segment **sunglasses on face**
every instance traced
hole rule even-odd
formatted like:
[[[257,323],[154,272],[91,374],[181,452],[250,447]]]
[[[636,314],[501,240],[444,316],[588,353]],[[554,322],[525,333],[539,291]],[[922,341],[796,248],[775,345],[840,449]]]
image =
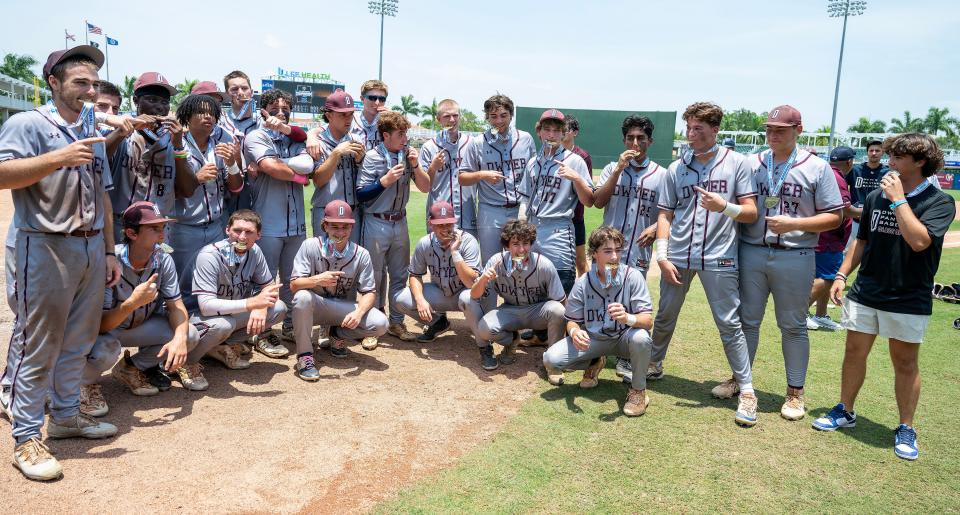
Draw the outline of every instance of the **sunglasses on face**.
[[[372,95],[365,95],[365,98],[370,101],[374,102],[378,101],[382,102],[386,102],[387,98],[386,96]]]

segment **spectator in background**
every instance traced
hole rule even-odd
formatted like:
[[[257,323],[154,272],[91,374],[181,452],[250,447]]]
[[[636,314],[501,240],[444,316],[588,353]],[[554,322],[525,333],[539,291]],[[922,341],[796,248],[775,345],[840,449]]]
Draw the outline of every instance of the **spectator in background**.
[[[736,147],[735,140],[732,138],[725,138],[722,142],[722,146],[727,148],[733,151],[736,151]]]
[[[585,250],[586,236],[584,217],[584,206],[578,199],[573,218],[576,250],[576,264],[577,276],[583,275],[587,270],[587,262]],[[584,149],[575,144],[575,139],[579,136],[580,127],[578,119],[571,115],[566,115],[566,121],[567,131],[562,140],[563,146],[568,150],[579,156],[585,161],[589,175],[593,175],[592,159],[589,153]]]
[[[881,140],[877,139],[867,142],[867,161],[856,165],[845,176],[851,199],[851,214],[853,219],[852,236],[847,243],[847,249],[851,245],[858,231],[858,225],[863,205],[867,195],[878,187],[881,178],[889,171],[889,167],[880,161],[883,153]]]

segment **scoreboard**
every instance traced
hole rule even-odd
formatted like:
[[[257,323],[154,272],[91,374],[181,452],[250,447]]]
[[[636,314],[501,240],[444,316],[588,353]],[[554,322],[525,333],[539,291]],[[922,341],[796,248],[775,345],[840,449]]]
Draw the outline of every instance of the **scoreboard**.
[[[272,89],[279,89],[290,93],[294,98],[293,112],[309,114],[320,114],[326,98],[328,96],[338,89],[346,89],[343,84],[328,82],[307,82],[273,79],[262,79],[261,91]]]

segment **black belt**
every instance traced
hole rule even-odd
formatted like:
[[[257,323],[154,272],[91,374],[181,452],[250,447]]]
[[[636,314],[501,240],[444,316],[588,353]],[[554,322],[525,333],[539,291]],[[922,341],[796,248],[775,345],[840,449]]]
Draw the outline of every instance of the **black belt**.
[[[102,231],[98,230],[92,230],[88,231],[80,230],[76,230],[69,233],[51,233],[66,237],[68,236],[88,238],[98,235]]]
[[[377,213],[371,213],[372,216],[376,218],[392,222],[399,221],[405,218],[405,212],[401,211],[399,212]]]
[[[508,203],[497,207],[506,208],[512,208],[519,207],[521,203],[517,202],[513,202],[515,203]]]

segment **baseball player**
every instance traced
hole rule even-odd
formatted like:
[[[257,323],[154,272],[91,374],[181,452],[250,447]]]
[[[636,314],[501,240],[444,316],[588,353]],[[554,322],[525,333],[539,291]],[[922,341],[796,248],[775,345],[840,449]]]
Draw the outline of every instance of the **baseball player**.
[[[189,130],[184,137],[186,160],[197,181],[197,186],[190,196],[175,199],[176,223],[172,224],[170,235],[177,272],[181,275],[192,275],[191,266],[201,248],[222,238],[224,226],[224,197],[227,190],[235,194],[245,185],[236,159],[239,147],[228,132],[218,128],[217,123],[221,116],[220,104],[206,94],[190,94],[179,104],[177,111],[177,121]]]
[[[185,303],[191,314],[191,322],[198,329],[200,341],[194,352],[215,359],[230,369],[249,369],[251,352],[245,343],[251,337],[257,337],[257,344],[266,340],[271,347],[283,347],[278,337],[270,328],[283,319],[287,311],[286,303],[278,299],[281,284],[275,283],[264,255],[256,243],[261,237],[262,222],[258,214],[249,210],[239,210],[229,217],[226,229],[227,238],[206,246],[198,253],[191,281],[191,295],[185,298]]]
[[[690,150],[671,164],[659,188],[656,251],[661,274],[660,298],[652,335],[653,345],[647,379],[659,379],[663,373],[662,363],[674,331],[679,313],[693,278],[698,275],[705,292],[729,363],[740,389],[740,396],[735,418],[738,424],[752,427],[756,422],[757,400],[753,390],[748,350],[739,317],[739,279],[737,262],[738,234],[737,222],[751,223],[756,220],[755,187],[744,155],[717,146],[716,139],[723,113],[720,107],[710,103],[698,102],[688,107],[684,113]]]
[[[296,255],[290,287],[295,291],[292,308],[296,339],[297,362],[295,366],[296,375],[306,381],[319,381],[319,371],[315,363],[311,341],[311,333],[314,323],[329,327],[331,355],[340,359],[348,355],[347,345],[366,337],[377,337],[386,333],[388,322],[384,313],[373,306],[376,300],[374,270],[369,252],[349,239],[355,221],[350,207],[344,200],[333,200],[324,209],[323,232],[305,241]]]
[[[388,86],[380,80],[367,80],[361,86],[361,98],[363,105],[362,112],[354,114],[354,122],[351,129],[351,133],[359,137],[366,144],[366,150],[372,150],[382,143],[383,139],[379,125],[380,114],[389,111],[386,105],[388,94]]]
[[[588,267],[585,248],[586,240],[586,233],[583,204],[578,200],[572,220],[574,227],[576,250],[577,277],[587,272]],[[591,178],[593,173],[592,158],[587,150],[577,145],[575,141],[580,132],[579,120],[574,116],[566,114],[566,123],[567,131],[562,140],[564,148],[581,157],[584,161]]]
[[[562,146],[562,139],[567,130],[563,113],[555,109],[549,109],[543,112],[536,126],[536,132],[542,143],[542,149],[526,164],[525,190],[529,199],[525,218],[537,228],[537,238],[533,250],[548,258],[556,269],[565,293],[569,293],[576,279],[576,250],[574,228],[572,220],[578,201],[587,207],[592,207],[594,202],[593,183],[591,174],[582,158]]]
[[[447,202],[452,205],[459,229],[468,232],[476,239],[477,233],[476,206],[476,186],[464,186],[460,184],[458,177],[461,165],[470,142],[470,136],[459,132],[460,116],[460,107],[453,99],[444,99],[437,104],[437,121],[441,128],[437,136],[425,142],[421,148],[419,157],[421,167],[427,171],[431,181],[431,186],[427,201],[428,231],[432,227],[429,221],[429,208],[439,202]]]
[[[480,272],[480,257],[479,244],[471,234],[457,227],[454,207],[448,202],[441,201],[431,205],[429,211],[429,222],[431,231],[420,239],[415,247],[409,269],[408,287],[401,292],[396,301],[399,311],[426,324],[426,328],[416,341],[423,343],[431,342],[440,334],[449,329],[450,325],[446,315],[446,311],[463,311],[470,330],[475,330],[477,323],[474,310],[466,309],[470,302],[470,292],[466,285],[473,285]],[[429,271],[431,280],[428,284],[424,282],[424,276]]]
[[[112,375],[135,395],[155,395],[170,388],[170,378],[166,375],[179,373],[185,387],[192,390],[205,390],[208,384],[200,373],[199,359],[203,355],[195,355],[188,359],[188,354],[198,343],[198,332],[188,321],[188,314],[181,299],[178,277],[171,256],[160,249],[165,237],[164,224],[173,221],[161,215],[154,204],[138,200],[123,212],[124,242],[114,246],[121,265],[122,280],[105,291],[100,333],[86,361],[81,389],[81,412],[91,416],[104,416],[109,410],[98,383],[101,374],[113,367]],[[118,363],[122,347],[139,347],[139,351],[131,357],[128,350]]]
[[[486,120],[492,126],[483,135],[472,139],[464,155],[458,179],[462,186],[477,186],[478,207],[477,212],[477,232],[484,264],[501,250],[500,237],[502,229],[509,220],[518,219],[520,203],[525,201],[522,181],[527,165],[533,158],[536,152],[533,140],[529,133],[512,128],[511,124],[514,114],[514,103],[509,97],[498,94],[486,99],[484,106]]]
[[[316,170],[313,176],[314,190],[311,201],[311,218],[313,234],[319,236],[322,232],[324,207],[334,200],[341,200],[347,203],[355,217],[355,222],[361,222],[356,193],[357,181],[360,167],[366,152],[365,142],[357,135],[351,132],[351,127],[355,110],[352,97],[342,90],[337,90],[326,98],[323,110],[323,120],[328,124],[317,136],[320,147],[316,163]],[[353,223],[350,239],[353,243],[360,243],[360,223]]]
[[[46,434],[52,438],[104,438],[116,434],[117,428],[79,413],[80,382],[85,359],[96,339],[105,283],[109,288],[119,280],[119,268],[114,254],[108,190],[111,185],[103,138],[97,132],[93,104],[98,69],[103,64],[103,54],[91,46],[84,45],[51,53],[42,70],[53,97],[52,103],[10,117],[0,128],[0,188],[12,190],[17,232],[15,246],[17,322],[13,329],[10,354],[18,358],[11,370],[10,407],[15,443],[13,463],[28,479],[49,480],[62,476],[62,467],[41,441],[45,399],[50,396],[50,418]]]
[[[378,127],[384,142],[365,154],[357,185],[357,196],[363,206],[364,219],[361,239],[365,248],[371,253],[375,275],[378,307],[382,312],[388,295],[390,300],[389,324],[388,333],[404,341],[413,341],[416,337],[404,328],[403,313],[396,307],[396,300],[407,281],[410,255],[406,207],[410,193],[410,184],[412,180],[421,192],[428,192],[431,180],[419,164],[417,149],[408,146],[407,130],[411,126],[404,116],[396,112],[388,111],[380,114]],[[364,348],[371,351],[377,343],[366,340]],[[389,273],[389,291],[385,278]]]
[[[289,136],[280,131],[266,127],[253,131],[244,138],[243,149],[246,162],[255,164],[258,172],[252,182],[252,207],[264,220],[262,234],[258,244],[270,268],[271,275],[281,280],[280,299],[286,304],[292,303],[292,292],[288,285],[294,258],[306,236],[303,184],[295,181],[296,177],[304,177],[294,169],[297,157],[307,160],[307,173],[314,163],[306,152],[305,144],[292,141]],[[291,112],[292,96],[285,91],[274,89],[262,93],[260,102],[269,117],[278,119],[287,124]],[[271,345],[270,341],[259,340],[255,348],[269,357],[278,358],[286,357],[289,353],[286,347]],[[294,340],[292,319],[289,315],[283,322],[281,337],[290,341]]]
[[[651,161],[647,153],[653,142],[654,125],[648,117],[637,115],[629,115],[624,119],[621,129],[623,136],[624,150],[616,161],[604,167],[595,192],[595,206],[604,209],[603,225],[618,229],[624,235],[626,246],[619,256],[623,263],[642,272],[645,279],[649,269],[653,243],[656,237],[658,214],[658,192],[666,169]],[[630,382],[632,376],[632,368],[629,359],[622,357],[617,362],[616,372]]]
[[[615,228],[603,226],[590,233],[589,248],[593,264],[590,271],[578,279],[568,299],[565,312],[567,337],[553,343],[542,356],[549,382],[554,385],[564,384],[563,370],[585,370],[579,387],[590,388],[597,386],[599,374],[604,367],[607,355],[629,355],[634,363],[645,368],[649,360],[651,344],[649,332],[653,325],[652,304],[643,274],[640,270],[621,264],[621,253],[625,243],[623,235]],[[640,373],[633,377],[623,410],[626,416],[643,416],[649,401],[646,391],[646,377]]]
[[[511,220],[503,227],[501,239],[502,252],[491,257],[486,264],[483,272],[471,288],[471,302],[467,308],[474,311],[470,316],[479,321],[474,332],[481,356],[481,365],[486,371],[495,370],[501,363],[508,365],[515,361],[515,350],[519,340],[519,329],[548,330],[548,341],[556,342],[562,338],[564,327],[564,290],[553,264],[545,257],[530,250],[537,237],[536,228],[527,221]],[[481,302],[484,296],[493,296],[494,292],[503,298],[504,303],[498,307],[484,312]],[[498,343],[504,347],[498,360],[493,356],[492,342]]]
[[[768,298],[772,292],[787,378],[787,391],[780,415],[787,420],[800,420],[805,414],[803,391],[809,357],[809,342],[806,325],[807,303],[814,276],[816,246],[819,232],[837,227],[841,223],[844,204],[832,170],[824,160],[797,147],[797,140],[802,130],[802,119],[799,111],[787,104],[771,108],[765,122],[768,150],[748,157],[748,164],[758,196],[758,217],[756,221],[742,224],[740,232],[739,261],[740,269],[740,317],[748,348],[752,368],[760,337],[760,329]],[[737,382],[732,378],[716,387],[719,397],[731,397],[736,394]]]

